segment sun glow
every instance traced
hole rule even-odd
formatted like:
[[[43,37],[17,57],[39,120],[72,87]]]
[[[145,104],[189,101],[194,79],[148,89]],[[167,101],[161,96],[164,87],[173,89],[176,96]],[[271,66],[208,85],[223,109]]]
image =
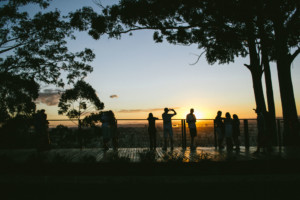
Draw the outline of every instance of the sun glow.
[[[204,117],[204,116],[203,112],[196,110],[194,110],[194,114],[196,117],[196,119],[203,119]],[[185,119],[188,113],[189,115],[190,111],[188,111],[183,114],[183,119]]]
[[[196,117],[196,119],[203,119],[204,118],[204,114],[200,111],[194,111],[194,113]]]

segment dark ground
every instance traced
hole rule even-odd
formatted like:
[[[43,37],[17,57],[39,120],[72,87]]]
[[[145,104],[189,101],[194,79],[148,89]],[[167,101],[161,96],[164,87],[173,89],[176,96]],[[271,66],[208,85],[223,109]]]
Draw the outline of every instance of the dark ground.
[[[136,162],[132,162],[124,160],[112,160],[109,162],[41,162],[41,160],[34,159],[24,162],[15,162],[1,154],[0,177],[0,186],[3,199],[118,199],[127,197],[140,199],[149,198],[155,199],[166,198],[192,198],[199,199],[203,198],[222,199],[226,198],[235,199],[299,199],[300,193],[300,162],[298,150],[286,151],[281,154],[253,156],[249,153],[249,159],[236,159],[242,157],[230,157],[235,159],[213,160],[214,159],[203,159],[196,162],[183,162],[179,159],[171,160],[164,162],[154,162],[147,160]]]

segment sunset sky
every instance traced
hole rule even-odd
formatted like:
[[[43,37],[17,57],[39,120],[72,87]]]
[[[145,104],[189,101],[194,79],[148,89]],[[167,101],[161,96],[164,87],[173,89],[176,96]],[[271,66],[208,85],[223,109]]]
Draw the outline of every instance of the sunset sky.
[[[179,112],[176,118],[184,118],[191,108],[195,108],[196,118],[214,118],[218,110],[237,114],[241,118],[255,118],[256,116],[252,109],[256,107],[252,85],[251,74],[244,64],[249,64],[249,58],[237,58],[235,62],[227,65],[208,65],[204,55],[196,65],[189,65],[197,60],[196,54],[201,54],[203,50],[197,49],[197,45],[186,46],[172,45],[165,42],[157,44],[153,41],[152,31],[137,31],[132,36],[123,35],[121,40],[109,39],[105,36],[96,41],[89,36],[86,32],[76,33],[77,40],[69,42],[69,49],[74,52],[79,51],[87,47],[92,49],[96,55],[96,59],[91,64],[95,69],[85,80],[95,88],[100,99],[105,105],[105,110],[113,110],[118,118],[142,119],[147,117],[149,112],[160,118],[164,107],[170,107]],[[54,86],[43,86],[38,109],[45,108],[49,119],[56,119],[62,117],[57,115],[57,109],[58,95],[49,95]],[[85,6],[92,6],[96,10],[101,10],[92,0],[54,0],[48,10],[58,8],[64,14]],[[300,106],[300,56],[293,62],[292,73],[295,97],[299,114]],[[273,62],[271,67],[276,110],[277,117],[282,116],[281,105],[276,66]],[[118,1],[102,0],[103,4],[112,3]],[[37,7],[29,7],[28,10],[35,10]]]

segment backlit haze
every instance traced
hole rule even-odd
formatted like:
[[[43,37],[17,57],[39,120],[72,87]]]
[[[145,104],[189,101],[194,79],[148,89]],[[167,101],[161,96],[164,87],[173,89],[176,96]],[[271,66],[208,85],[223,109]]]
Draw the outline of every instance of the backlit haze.
[[[250,71],[243,64],[249,64],[249,58],[237,58],[235,62],[227,65],[208,65],[204,55],[196,65],[190,65],[197,60],[196,54],[201,54],[202,50],[195,45],[188,46],[172,45],[165,42],[157,44],[153,40],[152,31],[137,31],[131,36],[123,35],[121,40],[109,39],[105,36],[96,41],[89,36],[86,32],[76,33],[77,40],[69,42],[69,49],[73,52],[81,50],[87,47],[92,49],[96,55],[96,59],[91,64],[94,70],[85,80],[95,88],[100,99],[105,105],[105,110],[113,110],[118,119],[147,119],[149,111],[160,118],[165,107],[174,108],[178,114],[175,118],[184,118],[192,107],[197,118],[214,118],[218,110],[232,114],[236,114],[241,118],[256,118],[253,108],[256,108]],[[67,117],[57,115],[57,104],[59,95],[52,95],[51,90],[44,89],[54,89],[54,86],[44,86],[41,91],[40,102],[37,109],[45,108],[49,119],[58,119]],[[47,10],[58,8],[64,14],[86,6],[91,6],[96,10],[101,10],[92,0],[54,0]],[[300,60],[299,55],[292,66],[292,74],[295,96],[299,114],[300,104]],[[277,117],[281,117],[282,113],[276,66],[272,63],[271,68]],[[102,0],[104,5],[118,1]],[[33,10],[38,7],[28,7]],[[66,85],[66,89],[71,87]]]

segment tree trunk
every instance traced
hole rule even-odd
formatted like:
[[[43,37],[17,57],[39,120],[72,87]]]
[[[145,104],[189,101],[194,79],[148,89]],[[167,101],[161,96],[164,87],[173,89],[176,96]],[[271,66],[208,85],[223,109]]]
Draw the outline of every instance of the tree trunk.
[[[288,41],[288,35],[285,28],[284,23],[284,19],[282,18],[283,14],[280,8],[280,1],[274,1],[274,12],[279,13],[271,20],[273,21],[275,37],[275,48],[277,64],[278,75],[282,107],[284,122],[284,141],[285,145],[290,146],[300,146],[299,133],[299,123],[296,106],[291,75],[291,62],[288,46],[287,39]]]
[[[276,119],[275,107],[273,91],[272,84],[271,74],[270,70],[269,61],[263,58],[265,79],[266,89],[267,96],[268,108],[269,114],[271,119],[270,120],[269,128],[271,139],[272,145],[277,145],[278,143],[277,138]],[[264,55],[263,56],[264,58]]]
[[[266,19],[264,11],[264,5],[262,1],[259,1],[258,4],[258,20],[257,20],[260,39],[261,53],[262,63],[264,67],[265,82],[267,98],[269,117],[268,122],[268,128],[269,134],[271,141],[270,140],[271,145],[278,145],[277,137],[276,120],[276,116],[274,98],[273,91],[271,74],[269,61],[269,54],[268,49],[271,49],[270,42],[268,42],[268,36],[266,35],[266,31],[265,26],[271,25],[266,21]]]
[[[248,41],[247,39],[248,45],[250,62],[250,66],[247,66],[250,71],[252,76],[253,86],[257,108],[256,109],[264,113],[265,113],[266,109],[262,84],[261,77],[262,79],[262,67],[260,64],[259,60],[259,56],[256,49],[254,30],[254,26],[252,21],[247,21],[246,24],[248,36]]]
[[[253,84],[254,93],[255,97],[256,105],[257,106],[256,109],[259,110],[264,113],[266,111],[266,107],[263,90],[261,77],[262,77],[261,73],[256,69],[254,69],[259,67],[256,67],[252,66],[252,70],[250,70],[251,72]]]
[[[298,119],[296,106],[293,89],[293,85],[292,83],[290,65],[286,63],[284,58],[282,58],[277,61],[278,78],[279,82],[281,99],[282,103],[283,116],[284,120],[284,141],[285,145],[290,146],[298,146],[300,145],[299,136],[299,123]]]

